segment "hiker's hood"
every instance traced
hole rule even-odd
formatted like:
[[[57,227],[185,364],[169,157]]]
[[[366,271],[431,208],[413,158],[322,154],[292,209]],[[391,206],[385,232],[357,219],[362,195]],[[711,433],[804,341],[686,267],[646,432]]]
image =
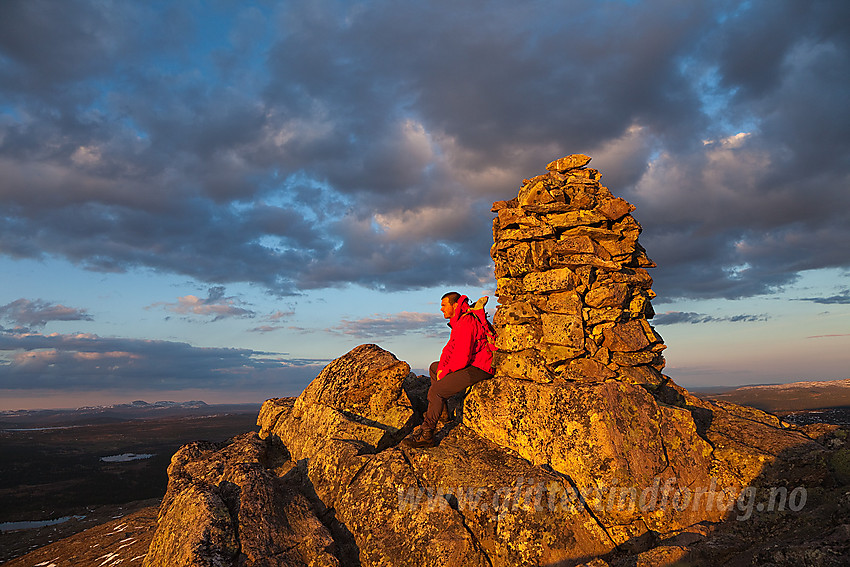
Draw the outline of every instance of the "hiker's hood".
[[[458,306],[448,324],[452,325],[464,314],[470,309],[469,301],[467,295],[461,295],[457,302],[457,306]]]

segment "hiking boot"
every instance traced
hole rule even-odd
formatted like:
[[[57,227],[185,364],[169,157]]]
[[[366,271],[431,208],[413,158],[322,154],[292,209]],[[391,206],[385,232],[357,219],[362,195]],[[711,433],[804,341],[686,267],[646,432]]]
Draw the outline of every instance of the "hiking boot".
[[[417,426],[412,433],[408,437],[404,439],[404,444],[413,448],[419,448],[434,447],[436,443],[433,430],[423,428],[422,426]]]
[[[449,412],[447,404],[444,404],[442,412],[438,419],[439,422],[444,424],[453,421],[453,415]]]

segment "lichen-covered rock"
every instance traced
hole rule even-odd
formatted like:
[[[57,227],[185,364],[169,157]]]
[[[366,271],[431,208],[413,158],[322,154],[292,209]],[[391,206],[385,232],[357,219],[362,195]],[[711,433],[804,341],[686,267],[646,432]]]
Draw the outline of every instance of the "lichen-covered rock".
[[[554,292],[567,291],[575,289],[582,283],[576,272],[568,268],[561,268],[543,272],[534,272],[529,274],[523,278],[521,292],[536,293]]]
[[[232,522],[230,512],[217,492],[214,488],[189,485],[175,496],[159,519],[156,533],[142,565],[146,567],[167,565],[198,566],[231,565],[238,554],[239,550],[235,527]]]
[[[440,497],[437,503],[405,506],[404,499],[410,490],[417,491],[422,484],[407,456],[397,447],[375,454],[359,455],[349,452],[337,460],[321,452],[315,458],[322,470],[318,472],[313,464],[309,465],[310,480],[324,507],[334,510],[334,518],[352,534],[359,564],[379,566],[458,565],[487,566],[486,553],[468,527],[462,514],[452,508],[444,498]]]
[[[672,533],[727,518],[742,486],[770,482],[765,471],[782,470],[789,455],[804,463],[798,481],[814,487],[829,481],[822,448],[802,433],[755,409],[700,400],[665,378],[651,387],[613,378],[613,371],[595,358],[577,357],[569,363],[575,379],[559,380],[541,374],[538,381],[501,375],[474,385],[465,400],[461,420],[439,431],[437,448],[411,449],[394,444],[410,423],[385,438],[399,406],[423,409],[427,377],[402,376],[407,366],[376,346],[366,344],[330,364],[298,400],[282,398],[266,401],[258,418],[265,440],[250,433],[223,444],[196,442],[183,447],[173,458],[157,531],[146,560],[148,567],[179,565],[350,565],[371,566],[470,565],[475,566],[580,565],[597,556],[616,557],[633,552],[639,561],[690,554],[689,543],[669,538],[652,553],[653,534]],[[514,312],[520,320],[536,310],[532,304]],[[540,353],[521,351],[507,356],[529,355],[529,366]],[[329,429],[312,429],[323,422]]]
[[[598,171],[586,168],[591,159],[584,155],[571,155],[546,165],[549,173],[525,180],[515,200],[495,203],[492,210],[498,214],[493,223],[494,244],[490,251],[495,263],[500,310],[515,311],[514,305],[534,304],[536,311],[532,317],[525,316],[520,324],[511,317],[496,317],[494,322],[501,337],[496,346],[511,356],[497,357],[497,372],[517,378],[520,359],[530,381],[541,382],[541,377],[583,381],[614,379],[629,383],[658,384],[658,376],[651,369],[658,371],[664,367],[663,341],[646,321],[654,315],[650,302],[654,294],[650,288],[652,281],[645,269],[654,265],[638,242],[641,227],[630,213],[636,208],[600,184]],[[530,360],[537,361],[544,368],[529,368]],[[528,349],[537,349],[539,356],[529,356]]]
[[[357,420],[388,428],[401,429],[412,415],[410,403],[403,391],[403,382],[410,372],[409,364],[398,360],[395,356],[375,345],[362,345],[327,365],[295,401],[292,417],[298,419],[308,411],[313,413],[318,405],[329,407]]]
[[[376,345],[367,344],[359,346],[327,365],[289,407],[288,403],[275,402],[265,404],[258,419],[261,438],[273,434],[280,438],[296,460],[313,457],[336,438],[356,438],[359,452],[373,452],[398,440],[414,415],[411,403],[404,390],[404,384],[410,373],[410,366]]]
[[[652,317],[651,262],[637,241],[641,228],[630,214],[634,208],[599,184],[600,173],[587,167],[590,157],[578,155],[552,161],[546,174],[525,181],[516,199],[494,203],[493,246],[497,285],[495,377],[472,386],[464,402],[460,419],[438,431],[438,447],[413,450],[397,443],[422,418],[429,378],[413,376],[408,365],[376,345],[362,345],[329,364],[297,399],[279,398],[266,401],[258,416],[259,436],[249,434],[224,444],[192,443],[173,457],[157,532],[145,562],[150,567],[178,565],[308,565],[379,566],[650,565],[690,558],[708,526],[730,517],[744,487],[768,492],[781,481],[816,487],[845,479],[844,453],[825,454],[825,449],[806,434],[759,410],[696,398],[662,374],[665,344],[648,320]],[[794,552],[781,557],[768,549],[759,556],[775,561],[810,557]]]
[[[401,374],[378,372],[381,380],[366,380],[344,375],[397,367],[395,357],[374,347],[359,347],[328,366],[294,403],[279,399],[266,401],[260,415],[261,436],[280,439],[295,460],[304,463],[307,481],[314,492],[320,517],[330,515],[349,537],[347,548],[355,551],[360,565],[535,565],[542,559],[565,563],[611,551],[616,543],[587,509],[568,500],[569,484],[561,475],[539,468],[480,437],[461,424],[451,425],[438,449],[414,450],[391,447],[379,451],[374,441],[376,435],[340,401],[332,414],[316,392],[336,391],[340,400],[357,399],[361,407],[376,405],[351,391],[366,383],[365,391],[382,397],[388,381],[402,386]],[[331,415],[327,430],[304,427],[303,423],[315,424]],[[531,305],[515,310],[517,321],[533,312]],[[384,416],[372,414],[373,425],[387,422]],[[394,404],[383,404],[392,415]]]
[[[262,437],[280,440],[290,453],[292,461],[300,462],[321,515],[332,515],[337,534],[345,540],[345,547],[363,565],[398,565],[451,564],[486,565],[485,552],[469,532],[461,515],[449,507],[421,507],[407,511],[399,509],[399,486],[418,486],[417,479],[402,450],[391,448],[412,425],[414,401],[410,400],[405,389],[411,390],[409,365],[375,345],[361,345],[328,365],[292,404],[273,399],[265,403],[258,420]]]
[[[716,522],[726,517],[742,489],[759,481],[767,469],[786,459],[817,459],[824,449],[802,433],[785,428],[776,418],[758,410],[731,405],[727,407],[699,400],[668,381],[662,388],[677,391],[676,406],[659,400],[643,385],[628,384],[620,380],[594,381],[586,377],[571,383],[540,383],[501,375],[476,385],[464,402],[463,421],[473,432],[541,467],[548,467],[570,480],[579,492],[587,495],[596,516],[614,542],[620,545],[645,535],[647,531],[668,532],[706,521]],[[807,481],[823,482],[821,469]]]
[[[553,381],[554,377],[552,373],[548,371],[545,365],[545,361],[541,360],[541,354],[535,349],[530,348],[517,352],[497,353],[502,375],[536,382],[549,383]]]
[[[545,313],[541,315],[542,331],[542,339],[544,343],[564,346],[572,348],[581,348],[584,344],[584,327],[582,318],[577,315],[569,315],[561,314]]]
[[[563,172],[584,167],[591,161],[591,158],[585,155],[577,154],[564,157],[549,163],[546,167],[547,170],[552,171]]]
[[[712,447],[699,436],[689,412],[679,408],[660,406],[644,388],[618,381],[544,385],[500,376],[476,386],[465,401],[463,423],[483,437],[511,450],[536,465],[547,466],[571,479],[579,489],[604,491],[615,487],[651,487],[671,479],[670,492],[681,486],[710,486]],[[707,515],[701,510],[642,510],[623,506],[623,510],[607,507],[598,513],[608,527],[635,524],[634,529],[621,530],[624,541],[650,526],[655,529],[663,525],[682,527],[706,519],[719,519],[724,514],[713,511]],[[544,412],[538,408],[551,408]]]
[[[262,441],[253,433],[247,433],[228,442],[218,444],[198,442],[184,446],[175,454],[170,465],[168,490],[161,506],[157,529],[143,565],[148,567],[183,566],[275,566],[308,565],[331,567],[340,565],[334,553],[335,543],[330,532],[318,518],[294,475],[285,476],[293,467],[284,449],[270,440]]]
[[[537,466],[485,440],[463,425],[451,429],[438,447],[430,450],[409,452],[408,458],[422,486],[434,487],[445,495],[445,506],[455,508],[463,514],[464,522],[482,549],[486,550],[488,564],[500,567],[523,565],[573,565],[585,558],[606,554],[615,548],[615,543],[593,513],[575,499],[570,499],[571,487],[569,479],[548,468]]]

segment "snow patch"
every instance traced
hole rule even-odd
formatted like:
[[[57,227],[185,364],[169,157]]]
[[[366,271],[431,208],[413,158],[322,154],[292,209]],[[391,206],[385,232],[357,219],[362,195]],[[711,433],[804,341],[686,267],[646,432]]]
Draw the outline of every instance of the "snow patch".
[[[74,516],[67,516],[51,520],[33,521],[28,521],[8,522],[0,523],[0,532],[12,531],[39,528],[58,524],[66,522],[72,519],[82,520],[87,516]],[[43,564],[46,565],[47,561]]]
[[[28,432],[37,431],[60,430],[80,427],[82,426],[75,425],[71,426],[61,426],[47,427],[25,428],[8,428],[2,430],[5,432]]]
[[[114,463],[115,462],[127,462],[136,460],[147,459],[156,455],[154,454],[144,454],[124,453],[124,454],[101,457],[100,460],[104,462]]]
[[[132,537],[130,538],[126,538],[117,543],[119,543],[123,544],[117,547],[115,551],[119,551],[125,547],[132,545],[136,540],[137,539]]]
[[[120,563],[120,555],[116,553],[109,553],[97,559],[104,559],[103,563],[100,563],[99,567],[102,567],[108,564],[114,564],[115,560],[118,559]]]

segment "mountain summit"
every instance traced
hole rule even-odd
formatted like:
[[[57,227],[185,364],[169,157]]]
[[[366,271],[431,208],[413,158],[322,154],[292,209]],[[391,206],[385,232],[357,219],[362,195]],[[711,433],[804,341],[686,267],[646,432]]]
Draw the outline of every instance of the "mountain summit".
[[[168,468],[168,490],[160,508],[156,533],[143,564],[150,567],[182,565],[258,565],[372,566],[661,565],[687,558],[722,520],[748,520],[758,511],[798,512],[816,488],[837,483],[825,462],[828,452],[811,430],[796,428],[767,413],[733,404],[700,400],[662,374],[664,342],[652,327],[650,260],[637,240],[641,227],[631,215],[634,207],[601,185],[599,172],[587,167],[590,157],[575,154],[550,163],[545,174],[525,181],[515,199],[494,203],[494,256],[499,304],[494,323],[498,331],[496,375],[472,387],[456,409],[457,418],[439,431],[437,448],[409,449],[398,443],[422,418],[429,379],[411,374],[409,365],[376,345],[362,345],[329,364],[299,397],[267,400],[258,416],[259,435],[250,432],[221,444],[198,442],[181,447]]]

